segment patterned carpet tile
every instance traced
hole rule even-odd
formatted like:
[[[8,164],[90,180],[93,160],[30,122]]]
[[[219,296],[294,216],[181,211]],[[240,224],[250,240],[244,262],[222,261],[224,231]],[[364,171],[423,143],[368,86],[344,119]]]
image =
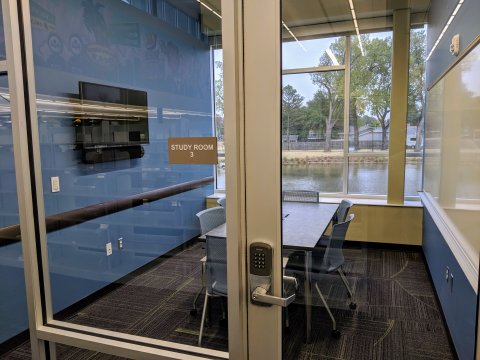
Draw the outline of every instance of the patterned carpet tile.
[[[305,317],[302,272],[296,274],[300,280],[300,290],[295,303],[288,308],[289,329],[284,329],[283,360],[309,359],[316,360],[378,360],[455,359],[421,252],[356,247],[344,249],[346,262],[344,268],[349,283],[354,292],[355,310],[348,308],[351,300],[338,274],[320,275],[314,278],[331,309],[342,335],[339,339],[332,337],[332,322],[317,293],[313,292],[312,325],[312,342],[305,344]],[[143,273],[130,278],[119,288],[107,294],[70,317],[70,322],[196,346],[199,332],[204,293],[200,295],[197,304],[200,310],[196,316],[190,315],[193,299],[202,286],[200,259],[205,255],[204,244],[199,243],[157,263]],[[228,334],[226,324],[222,319],[222,299],[211,300],[210,313],[210,322],[204,329],[203,347],[225,351],[228,347]],[[79,349],[60,346],[58,350],[59,359],[120,360],[120,358]],[[30,359],[30,349],[27,343],[0,358],[0,359],[19,360]]]

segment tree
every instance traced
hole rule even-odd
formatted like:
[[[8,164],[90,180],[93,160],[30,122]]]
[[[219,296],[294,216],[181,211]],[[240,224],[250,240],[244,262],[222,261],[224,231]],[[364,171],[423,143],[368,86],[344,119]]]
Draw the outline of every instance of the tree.
[[[425,40],[426,35],[424,29],[411,31],[410,44],[410,56],[409,79],[408,108],[408,122],[409,124],[417,127],[415,150],[420,151],[423,135],[424,108],[425,106],[425,59],[426,55]]]
[[[216,133],[219,139],[223,139],[224,121],[224,94],[223,71],[223,61],[215,61],[215,66],[217,70],[217,76],[215,76],[214,85],[215,95],[214,93],[215,99],[215,119]]]
[[[390,111],[391,77],[391,70],[392,64],[391,59],[392,55],[391,52],[392,50],[391,37],[387,37],[383,39],[375,38],[365,44],[366,52],[368,59],[369,65],[368,69],[371,73],[371,80],[368,82],[366,94],[368,103],[367,108],[370,113],[377,119],[381,126],[382,130],[382,150],[387,149],[387,131],[390,124],[390,119],[389,115]]]
[[[301,110],[303,105],[304,97],[299,94],[295,88],[290,85],[285,85],[282,90],[282,135],[286,135],[287,143],[287,149],[290,150],[290,136],[291,122],[298,122],[298,120],[301,115]]]
[[[320,134],[325,132],[325,118],[327,117],[326,106],[325,106],[328,102],[324,94],[320,89],[314,95],[313,99],[307,102],[307,105],[304,111],[305,120],[304,121],[304,137],[307,137],[310,130],[313,130]]]
[[[311,74],[312,83],[318,85],[326,100],[327,115],[325,118],[325,142],[324,151],[331,151],[331,144],[332,130],[337,123],[343,119],[344,99],[344,71],[327,71],[318,73]],[[343,58],[345,39],[341,38],[330,46],[330,49],[337,58]],[[331,60],[326,52],[320,57],[319,66],[325,66],[330,65]]]
[[[216,76],[215,83],[215,114],[222,117],[224,116],[224,93],[223,70],[223,62],[221,61],[215,61],[215,66],[218,70],[218,76]]]
[[[359,39],[358,37],[353,37],[351,47],[350,97],[350,112],[349,116],[350,124],[353,128],[353,146],[355,150],[360,150],[359,135],[359,126],[361,122],[361,118],[365,113],[368,103],[366,93],[368,84],[372,79],[373,75],[369,68],[370,62],[369,64],[368,56],[364,56],[360,50]],[[369,41],[369,35],[361,35],[362,44],[368,45]]]

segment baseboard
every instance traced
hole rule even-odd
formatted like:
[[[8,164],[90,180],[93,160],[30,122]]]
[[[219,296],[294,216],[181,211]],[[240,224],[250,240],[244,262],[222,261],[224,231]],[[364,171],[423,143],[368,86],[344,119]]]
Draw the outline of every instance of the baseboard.
[[[18,334],[11,338],[1,343],[0,344],[0,356],[8,352],[17,347],[29,339],[29,330],[27,329]]]
[[[412,251],[422,251],[422,245],[400,244],[385,243],[371,242],[360,241],[348,240],[344,240],[344,247],[353,248],[360,248],[383,249],[393,250]]]

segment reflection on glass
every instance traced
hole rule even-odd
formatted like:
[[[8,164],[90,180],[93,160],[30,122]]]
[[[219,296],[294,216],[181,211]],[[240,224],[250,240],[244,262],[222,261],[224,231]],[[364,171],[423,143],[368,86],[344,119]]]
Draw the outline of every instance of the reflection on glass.
[[[298,41],[293,38],[291,33],[287,30],[288,26],[284,24],[283,27],[282,60],[282,69],[304,68],[322,66],[343,65],[345,56],[345,42],[344,38],[330,38],[307,40]]]
[[[201,282],[205,250],[197,238],[201,231],[197,213],[205,209],[205,198],[214,192],[212,165],[170,164],[168,157],[168,138],[173,137],[213,137],[213,78],[210,45],[221,32],[218,9],[209,10],[194,0],[191,4],[162,1],[71,1],[41,0],[30,2],[33,14],[43,14],[41,19],[32,15],[32,20],[38,116],[47,231],[48,262],[54,318],[77,324],[197,346],[202,312],[190,314],[197,294],[196,308],[201,310],[205,292]],[[202,346],[223,350],[228,348],[227,328],[219,323],[222,312],[211,311],[211,326],[204,331]],[[51,191],[51,177],[59,179],[60,191]],[[193,188],[186,186],[186,182],[198,184]],[[212,299],[213,308],[221,301]]]

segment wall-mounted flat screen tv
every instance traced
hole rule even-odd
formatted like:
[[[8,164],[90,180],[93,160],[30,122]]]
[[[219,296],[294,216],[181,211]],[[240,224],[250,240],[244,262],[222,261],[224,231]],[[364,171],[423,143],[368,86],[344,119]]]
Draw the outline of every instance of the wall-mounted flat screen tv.
[[[147,93],[143,91],[86,82],[80,81],[79,86],[79,95],[81,106],[81,110],[74,119],[74,123],[76,130],[76,143],[86,149],[108,147],[131,146],[149,143]]]

